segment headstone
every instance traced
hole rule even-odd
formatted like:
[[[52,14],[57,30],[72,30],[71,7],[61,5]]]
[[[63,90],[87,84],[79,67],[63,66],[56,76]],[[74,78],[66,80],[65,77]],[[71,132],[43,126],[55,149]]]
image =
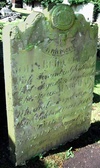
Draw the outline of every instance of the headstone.
[[[67,0],[63,0],[64,1],[61,3],[66,4],[70,5],[69,1]]]
[[[70,6],[64,4],[60,4],[53,7],[53,8],[48,15],[41,13],[35,12],[29,15],[25,21],[17,26],[11,25],[6,26],[3,31],[4,64],[5,77],[6,97],[8,128],[10,150],[13,161],[18,165],[29,159],[56,147],[78,137],[79,135],[88,130],[90,126],[91,112],[93,93],[96,60],[97,40],[97,26],[95,25],[90,26],[88,22],[87,23],[82,15],[76,16]]]
[[[96,21],[99,25],[100,23],[100,13],[99,13]]]
[[[8,16],[8,14],[12,12],[8,7],[3,7],[0,12],[3,16]]]

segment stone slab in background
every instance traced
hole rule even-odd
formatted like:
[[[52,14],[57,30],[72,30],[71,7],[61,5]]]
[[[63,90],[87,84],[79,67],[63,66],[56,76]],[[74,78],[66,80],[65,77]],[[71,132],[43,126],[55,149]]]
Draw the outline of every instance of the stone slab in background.
[[[100,13],[99,13],[96,21],[99,25],[100,23]]]
[[[20,165],[25,161],[30,158],[45,152],[69,141],[77,137],[82,133],[88,130],[90,125],[92,102],[94,82],[96,58],[97,42],[97,38],[98,34],[96,25],[92,26],[88,23],[82,15],[76,16],[73,11],[68,5],[60,4],[53,8],[47,19],[47,15],[41,13],[35,12],[28,16],[25,22],[22,23],[17,26],[11,25],[6,26],[3,31],[4,66],[5,77],[6,99],[7,110],[8,128],[9,139],[11,158],[16,165]]]

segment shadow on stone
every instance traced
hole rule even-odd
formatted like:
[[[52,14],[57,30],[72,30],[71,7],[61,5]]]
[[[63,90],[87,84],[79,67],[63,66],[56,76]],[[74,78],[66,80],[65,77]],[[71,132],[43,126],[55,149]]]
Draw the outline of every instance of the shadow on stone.
[[[99,95],[95,93],[93,93],[93,103],[99,103],[100,101],[100,95]]]
[[[8,128],[4,127],[1,129],[0,127],[0,138],[1,136],[0,141],[0,168],[46,168],[43,161],[39,159],[39,158],[38,156],[28,161],[26,161],[25,165],[19,166],[14,166],[14,165],[10,157],[10,153],[8,145],[8,140],[7,129]],[[12,143],[13,148],[15,148],[13,142]],[[11,140],[10,138],[10,142],[11,144]],[[2,133],[2,137],[1,135]]]
[[[95,76],[95,88],[97,84],[100,84],[100,74],[99,74]]]
[[[99,60],[100,58],[100,49],[97,50],[97,56]]]
[[[80,148],[85,147],[88,145],[93,144],[100,140],[100,122],[95,122],[97,123],[92,123],[88,131],[80,136],[79,138],[74,140],[70,142],[65,144],[66,145],[61,146],[57,149],[56,150],[52,150],[47,153],[46,153],[45,157],[46,156],[58,153],[63,152],[67,150],[68,150],[71,146],[73,150],[76,149]]]
[[[63,168],[99,168],[100,166],[100,144],[96,143],[95,144],[89,145],[80,149],[77,151],[75,151],[75,154],[73,158],[69,158],[69,159],[64,161],[63,164]]]

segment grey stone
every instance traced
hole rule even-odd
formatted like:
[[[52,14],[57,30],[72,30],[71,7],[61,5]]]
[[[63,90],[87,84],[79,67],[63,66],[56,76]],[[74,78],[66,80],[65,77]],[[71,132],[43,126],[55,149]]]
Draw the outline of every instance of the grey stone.
[[[61,4],[56,6],[49,12],[40,13],[34,12],[28,16],[26,20],[16,26],[12,25],[6,26],[3,31],[4,64],[5,79],[6,97],[7,112],[9,141],[11,158],[17,166],[29,159],[56,147],[78,137],[79,135],[88,130],[90,126],[91,112],[93,93],[96,60],[97,40],[98,33],[97,30],[97,25],[90,25],[82,15],[75,15],[69,5]]]

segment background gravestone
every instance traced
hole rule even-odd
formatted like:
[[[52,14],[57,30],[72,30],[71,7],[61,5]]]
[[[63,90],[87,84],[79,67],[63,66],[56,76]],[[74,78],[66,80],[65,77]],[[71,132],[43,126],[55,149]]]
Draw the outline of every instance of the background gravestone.
[[[15,26],[9,25],[4,28],[3,33],[4,63],[6,96],[8,127],[9,141],[11,156],[16,165],[20,165],[26,160],[45,152],[79,136],[82,133],[88,130],[90,123],[94,81],[96,57],[97,41],[97,26],[95,25],[90,26],[88,22],[87,23],[82,15],[75,16],[73,10],[68,5],[60,4],[53,8],[48,15],[35,12],[28,16],[25,22]]]

